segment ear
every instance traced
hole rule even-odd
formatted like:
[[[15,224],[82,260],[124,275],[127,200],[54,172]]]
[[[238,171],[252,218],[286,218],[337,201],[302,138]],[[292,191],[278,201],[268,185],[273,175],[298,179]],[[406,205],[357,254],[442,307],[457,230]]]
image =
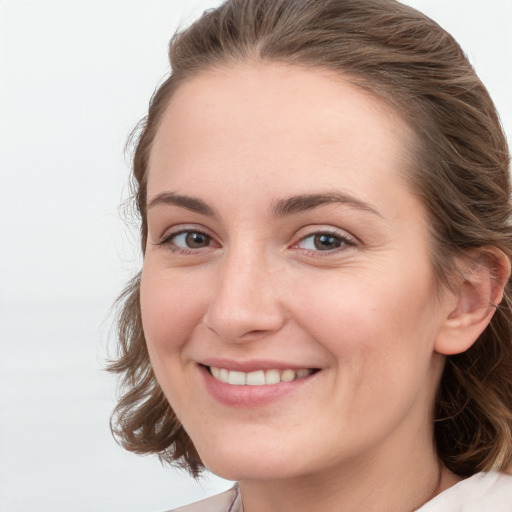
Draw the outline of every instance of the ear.
[[[469,252],[464,256],[457,259],[456,263],[459,273],[457,280],[452,292],[447,292],[453,300],[447,300],[447,315],[438,333],[435,343],[435,349],[439,354],[449,355],[461,353],[469,349],[488,325],[502,299],[505,287],[510,275],[510,261],[504,253],[495,247],[483,247]]]

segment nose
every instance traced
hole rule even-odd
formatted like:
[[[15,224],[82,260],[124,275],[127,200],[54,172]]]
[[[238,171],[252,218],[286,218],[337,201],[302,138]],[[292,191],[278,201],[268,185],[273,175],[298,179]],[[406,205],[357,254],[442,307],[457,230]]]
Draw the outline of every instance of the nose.
[[[252,251],[232,249],[219,263],[218,275],[208,308],[204,316],[203,321],[207,328],[225,342],[238,343],[263,338],[277,331],[284,325],[286,317],[284,309],[279,299],[280,291],[280,278],[282,274],[276,266],[269,263],[268,259],[260,252]]]

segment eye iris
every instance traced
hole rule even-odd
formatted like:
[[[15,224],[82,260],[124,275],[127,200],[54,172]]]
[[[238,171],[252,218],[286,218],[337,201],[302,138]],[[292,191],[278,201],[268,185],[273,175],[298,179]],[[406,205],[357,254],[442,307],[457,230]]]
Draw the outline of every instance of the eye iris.
[[[201,233],[195,232],[191,232],[186,235],[185,239],[186,245],[190,248],[202,248],[208,246],[210,239],[207,235]]]
[[[332,235],[324,234],[319,234],[314,237],[314,244],[316,249],[321,250],[330,250],[338,248],[341,246],[341,240],[337,237]]]

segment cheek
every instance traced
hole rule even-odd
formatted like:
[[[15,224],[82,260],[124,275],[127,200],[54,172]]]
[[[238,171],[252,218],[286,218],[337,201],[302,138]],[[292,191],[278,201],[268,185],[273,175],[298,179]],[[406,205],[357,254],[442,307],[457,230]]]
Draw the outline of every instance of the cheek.
[[[356,386],[384,380],[389,384],[404,377],[411,378],[411,368],[417,368],[420,372],[427,369],[433,352],[433,345],[440,317],[438,309],[435,305],[435,283],[430,272],[407,272],[400,269],[391,269],[393,271],[368,273],[369,279],[361,279],[354,275],[340,275],[335,279],[314,282],[304,288],[310,292],[296,296],[297,306],[303,313],[300,317],[301,327],[306,330],[334,356],[335,364],[343,369],[340,379],[349,373]],[[393,277],[383,279],[386,274]]]
[[[143,330],[151,363],[156,379],[176,414],[180,417],[190,409],[190,404],[193,399],[190,395],[191,389],[186,385],[188,368],[185,348],[194,329],[201,320],[203,312],[200,296],[196,287],[185,279],[181,280],[170,272],[155,269],[145,263],[141,279],[141,291],[140,299]]]
[[[154,361],[155,356],[162,357],[180,350],[187,340],[195,326],[199,323],[204,313],[203,301],[200,293],[201,287],[196,283],[185,278],[178,278],[174,275],[160,271],[154,271],[151,266],[145,264],[142,274],[141,283],[141,311],[143,328],[150,355]]]

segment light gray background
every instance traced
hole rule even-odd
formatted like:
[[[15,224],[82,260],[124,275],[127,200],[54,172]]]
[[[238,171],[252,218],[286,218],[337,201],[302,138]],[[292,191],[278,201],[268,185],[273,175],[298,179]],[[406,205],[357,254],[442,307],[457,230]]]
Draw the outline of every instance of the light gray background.
[[[166,50],[168,40],[180,21],[186,23],[219,1],[193,0],[0,0],[0,415],[0,508],[1,512],[133,511],[148,512],[168,509],[227,488],[230,484],[212,476],[198,484],[178,471],[163,468],[156,459],[128,454],[116,445],[109,433],[108,420],[114,402],[115,384],[103,370],[108,342],[115,340],[109,309],[124,282],[140,265],[136,231],[121,222],[118,207],[127,196],[128,166],[122,150],[131,128],[144,115],[151,93],[167,71]],[[450,30],[466,50],[496,102],[510,141],[512,128],[512,0],[408,0]]]

